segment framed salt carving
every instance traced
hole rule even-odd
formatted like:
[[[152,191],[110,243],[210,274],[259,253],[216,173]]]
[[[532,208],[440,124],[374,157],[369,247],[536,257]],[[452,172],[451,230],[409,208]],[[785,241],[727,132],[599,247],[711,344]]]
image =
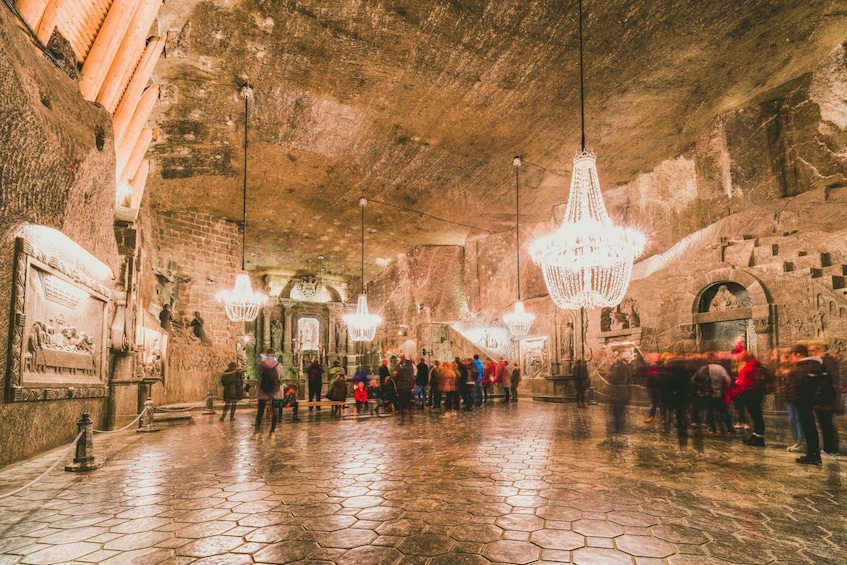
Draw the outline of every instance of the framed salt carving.
[[[91,398],[107,396],[109,317],[111,305],[111,292],[73,253],[86,253],[74,243],[58,253],[55,247],[57,237],[54,233],[52,244],[42,244],[35,228],[50,229],[39,226],[30,226],[30,230],[15,239],[9,354],[7,366],[6,398],[9,402],[57,400],[72,398]]]

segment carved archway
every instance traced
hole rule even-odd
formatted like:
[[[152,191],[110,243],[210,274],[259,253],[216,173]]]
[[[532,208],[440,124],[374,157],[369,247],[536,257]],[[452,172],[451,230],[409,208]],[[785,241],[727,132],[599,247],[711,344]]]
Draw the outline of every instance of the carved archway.
[[[755,351],[770,348],[773,342],[772,335],[773,321],[772,317],[773,307],[769,294],[760,280],[748,272],[738,269],[725,268],[713,271],[696,278],[689,287],[690,294],[694,296],[686,316],[691,318],[691,329],[700,350],[704,347],[704,336],[708,338],[715,334],[717,325],[736,326],[743,329],[748,349]],[[726,297],[722,302],[721,296]]]

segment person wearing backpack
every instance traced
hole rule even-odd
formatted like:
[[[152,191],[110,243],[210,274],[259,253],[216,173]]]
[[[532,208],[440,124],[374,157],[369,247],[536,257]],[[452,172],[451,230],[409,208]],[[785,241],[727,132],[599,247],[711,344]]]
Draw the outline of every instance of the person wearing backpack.
[[[257,368],[259,376],[259,384],[257,388],[257,395],[258,409],[255,424],[254,432],[259,433],[265,409],[269,402],[272,404],[274,399],[278,396],[281,391],[280,370],[280,365],[275,356],[275,350],[269,347],[261,356],[261,361]],[[274,434],[277,423],[277,410],[271,410],[272,418],[270,434]]]
[[[786,387],[786,393],[787,401],[794,402],[806,440],[806,455],[796,459],[796,463],[808,465],[821,465],[820,439],[815,422],[815,406],[823,401],[821,396],[827,380],[831,386],[831,380],[823,364],[818,358],[810,356],[807,346],[797,343],[791,350],[791,359],[793,366],[788,376]],[[819,420],[822,426],[825,437],[831,431],[825,428],[828,421],[824,418]],[[830,417],[828,424],[832,424]]]
[[[735,430],[732,426],[731,418],[727,406],[724,401],[725,391],[732,385],[732,381],[723,366],[719,364],[716,356],[712,355],[708,360],[707,364],[700,368],[692,379],[700,385],[705,403],[705,409],[706,419],[710,435],[718,432],[718,425],[722,424],[726,433],[734,434]]]

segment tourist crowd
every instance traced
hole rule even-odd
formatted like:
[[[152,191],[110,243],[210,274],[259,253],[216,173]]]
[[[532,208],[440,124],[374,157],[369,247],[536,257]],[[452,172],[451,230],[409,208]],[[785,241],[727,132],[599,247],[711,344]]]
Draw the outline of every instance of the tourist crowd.
[[[785,399],[794,442],[787,450],[791,452],[806,452],[796,460],[801,464],[821,464],[821,457],[839,457],[837,431],[834,418],[839,409],[839,368],[836,358],[826,354],[821,346],[798,344],[789,349],[774,350],[764,364],[751,351],[740,348],[733,352],[689,355],[649,354],[639,370],[650,401],[650,407],[645,423],[652,423],[658,414],[663,424],[668,427],[675,425],[678,435],[686,435],[688,428],[706,427],[709,434],[733,434],[740,429],[750,429],[751,433],[743,442],[752,447],[765,447],[765,422],[761,406],[766,395],[774,393]]]
[[[761,406],[767,394],[776,393],[785,400],[794,441],[787,449],[791,452],[806,452],[796,460],[802,464],[821,464],[821,457],[839,457],[836,414],[840,412],[838,361],[817,344],[798,344],[789,349],[773,350],[765,365],[750,351],[740,347],[733,351],[683,356],[669,353],[650,355],[632,360],[616,359],[607,372],[610,435],[624,434],[626,409],[632,384],[643,385],[651,402],[644,424],[651,424],[658,416],[667,431],[674,425],[679,436],[686,436],[688,428],[704,428],[708,434],[736,434],[739,429],[751,430],[744,443],[752,447],[765,447],[765,422]],[[384,358],[374,378],[360,367],[353,376],[353,398],[358,413],[374,405],[374,413],[385,411],[403,413],[427,408],[453,416],[461,410],[470,411],[494,400],[494,385],[502,386],[504,403],[517,402],[521,373],[519,365],[503,360],[471,358],[427,362],[423,357],[416,363],[402,355],[392,368]],[[271,424],[270,433],[274,432],[284,406],[292,408],[294,421],[298,419],[297,385],[282,386],[280,364],[271,348],[262,355],[258,370],[256,432],[260,429],[266,408],[270,406]],[[328,371],[329,389],[322,398],[323,368],[316,359],[307,369],[309,410],[321,408],[315,404],[328,400],[339,404],[332,407],[339,412],[348,395],[347,375],[337,360]],[[232,363],[222,375],[225,405],[222,421],[228,410],[233,420],[237,401],[243,397],[242,374]],[[577,404],[584,408],[584,363],[576,362],[573,367],[577,382]]]

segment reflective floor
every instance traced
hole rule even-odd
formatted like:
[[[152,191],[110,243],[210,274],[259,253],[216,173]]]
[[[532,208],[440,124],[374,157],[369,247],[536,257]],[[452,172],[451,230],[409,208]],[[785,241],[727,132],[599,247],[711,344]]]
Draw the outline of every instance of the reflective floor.
[[[683,442],[659,430],[658,424],[642,425],[643,413],[630,412],[629,434],[619,441],[605,441],[607,415],[600,405],[581,410],[574,406],[521,401],[515,405],[491,404],[473,413],[439,414],[426,410],[407,416],[333,418],[328,412],[302,412],[302,422],[290,423],[288,412],[274,437],[252,434],[253,410],[242,409],[233,423],[194,413],[194,425],[166,428],[155,434],[126,433],[95,437],[95,452],[104,466],[83,476],[58,469],[25,493],[0,500],[0,563],[351,563],[372,564],[571,563],[588,564],[847,563],[846,464],[828,459],[819,468],[796,465],[781,434],[770,431],[767,449],[746,447],[736,438],[713,437],[694,432]],[[0,471],[0,495],[44,471],[60,452],[56,451]]]

